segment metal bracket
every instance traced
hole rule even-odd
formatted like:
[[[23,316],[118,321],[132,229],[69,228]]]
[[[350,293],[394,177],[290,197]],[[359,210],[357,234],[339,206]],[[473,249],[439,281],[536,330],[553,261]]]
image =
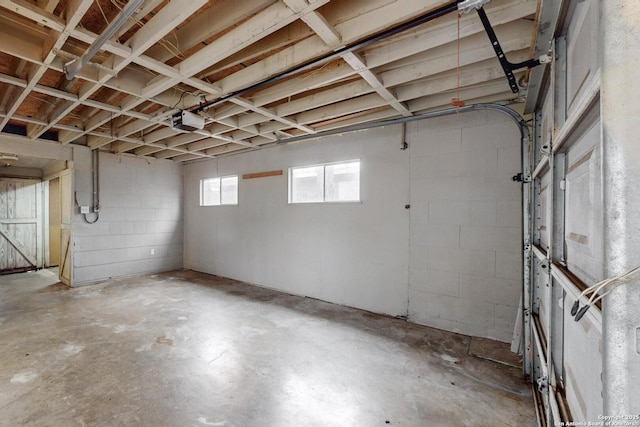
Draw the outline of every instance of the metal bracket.
[[[531,176],[532,175],[526,175],[526,176],[522,173],[518,173],[512,177],[512,180],[515,182],[528,183],[532,181]]]
[[[473,8],[478,9],[482,8],[484,4],[486,4],[490,2],[490,0],[465,0],[458,4],[458,9],[461,14],[466,14],[472,10]]]
[[[542,392],[548,387],[548,379],[546,376],[538,379],[537,382],[538,389],[541,393]]]
[[[485,30],[489,38],[500,63],[507,78],[512,92],[517,94],[520,90],[517,81],[514,75],[514,71],[524,68],[534,68],[542,63],[541,59],[532,59],[515,64],[508,61],[488,18],[482,6],[481,1],[472,1],[468,7],[470,9],[475,7]],[[467,2],[466,1],[459,4],[459,10]],[[548,55],[543,55],[546,62]],[[481,4],[478,8],[477,4]]]
[[[540,152],[544,155],[551,157],[552,151],[550,144],[545,144],[540,148]]]
[[[69,61],[63,64],[63,71],[66,73],[73,65],[75,63],[80,60],[80,57],[57,49],[53,50],[54,55]],[[114,70],[101,64],[90,61],[85,64],[88,66],[115,77],[117,76],[117,72]]]
[[[552,55],[548,54],[543,54],[545,55],[541,55],[538,60],[540,64],[548,64],[552,62],[553,62],[554,59]]]
[[[538,261],[538,265],[544,270],[547,270],[549,267],[551,263],[552,262],[548,259],[543,259]]]
[[[102,33],[94,41],[87,49],[84,54],[80,56],[78,60],[65,64],[65,75],[68,80],[73,80],[82,67],[88,64],[89,62],[109,40],[127,21],[136,11],[139,6],[143,3],[143,0],[130,0],[118,14]]]

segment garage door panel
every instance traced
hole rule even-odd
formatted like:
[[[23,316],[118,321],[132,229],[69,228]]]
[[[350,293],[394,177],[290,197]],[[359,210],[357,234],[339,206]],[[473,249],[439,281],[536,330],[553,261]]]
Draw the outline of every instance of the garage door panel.
[[[578,143],[569,150],[567,156],[568,162],[566,180],[566,205],[565,240],[567,252],[566,257],[569,270],[586,283],[591,284],[600,280],[602,276],[602,208],[601,183],[602,176],[600,165],[601,154],[599,144],[599,125],[595,124],[585,134]]]

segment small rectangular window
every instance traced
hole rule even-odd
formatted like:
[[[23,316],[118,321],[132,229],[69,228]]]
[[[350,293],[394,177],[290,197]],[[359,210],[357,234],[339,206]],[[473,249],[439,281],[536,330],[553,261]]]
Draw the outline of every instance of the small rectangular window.
[[[360,201],[360,160],[292,168],[289,169],[289,203],[349,202]]]
[[[238,205],[238,176],[229,176],[227,177],[202,179],[200,182],[200,206]]]
[[[328,165],[325,166],[325,201],[359,201],[360,197],[360,161]]]
[[[314,166],[312,167],[305,167],[292,169],[290,178],[291,184],[291,203],[305,203],[322,202],[323,200],[324,167],[320,166]]]

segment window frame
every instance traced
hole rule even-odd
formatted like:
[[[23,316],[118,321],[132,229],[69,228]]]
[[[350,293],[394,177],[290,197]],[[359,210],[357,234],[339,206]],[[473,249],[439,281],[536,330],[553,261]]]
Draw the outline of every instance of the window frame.
[[[288,205],[307,204],[329,204],[362,203],[361,192],[361,168],[362,162],[360,158],[347,160],[313,164],[309,165],[293,166],[288,168]],[[358,162],[358,199],[350,200],[327,200],[327,178],[326,167],[329,166],[354,163]],[[297,169],[312,168],[315,167],[323,167],[322,171],[323,175],[322,180],[322,200],[314,201],[293,201],[293,181],[292,179],[293,171]]]
[[[234,206],[239,206],[239,175],[226,175],[215,177],[201,178],[199,182],[199,207],[211,207]],[[210,181],[212,180],[218,180],[219,196],[218,204],[204,204],[204,185],[206,181]],[[236,184],[236,194],[235,203],[222,203],[222,180],[229,178],[235,178]]]

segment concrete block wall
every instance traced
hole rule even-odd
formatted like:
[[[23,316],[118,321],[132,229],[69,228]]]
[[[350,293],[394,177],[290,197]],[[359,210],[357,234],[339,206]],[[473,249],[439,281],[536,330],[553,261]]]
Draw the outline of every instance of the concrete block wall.
[[[408,200],[408,154],[400,150],[401,126],[393,126],[301,143],[276,147],[185,166],[185,268],[232,278],[292,293],[390,315],[405,315],[407,310],[408,262],[408,212],[404,207]],[[361,203],[288,204],[287,168],[354,159],[361,160]],[[234,174],[239,176],[239,205],[199,207],[199,183],[201,179]],[[242,174],[282,169],[284,175],[257,179],[241,179]]]
[[[182,268],[183,246],[183,181],[181,164],[164,160],[148,160],[100,152],[100,218],[96,224],[86,224],[79,212],[79,208],[75,206],[73,220],[73,234],[74,248],[73,257],[74,285],[81,285],[106,279]],[[91,157],[88,150],[79,150],[74,156],[74,184],[77,202],[82,205],[91,205]],[[91,214],[86,217],[92,221],[95,215]]]
[[[520,135],[518,127],[510,118],[495,112],[481,112],[440,119],[414,122],[407,125],[408,150],[401,151],[402,126],[381,128],[257,151],[185,166],[185,267],[385,314],[406,315],[412,321],[448,330],[506,341],[511,341],[522,284],[521,186],[510,179],[520,170]],[[352,159],[361,159],[361,203],[287,205],[287,171],[289,167]],[[199,179],[212,177],[274,170],[283,169],[283,176],[239,181],[239,206],[199,207]]]
[[[410,146],[411,232],[410,240],[409,319],[422,324],[471,335],[487,337],[507,342],[511,340],[521,291],[522,271],[521,185],[512,181],[511,177],[520,171],[520,131],[513,121],[500,113],[487,111],[469,113],[432,120],[410,123],[407,128],[407,140]]]

